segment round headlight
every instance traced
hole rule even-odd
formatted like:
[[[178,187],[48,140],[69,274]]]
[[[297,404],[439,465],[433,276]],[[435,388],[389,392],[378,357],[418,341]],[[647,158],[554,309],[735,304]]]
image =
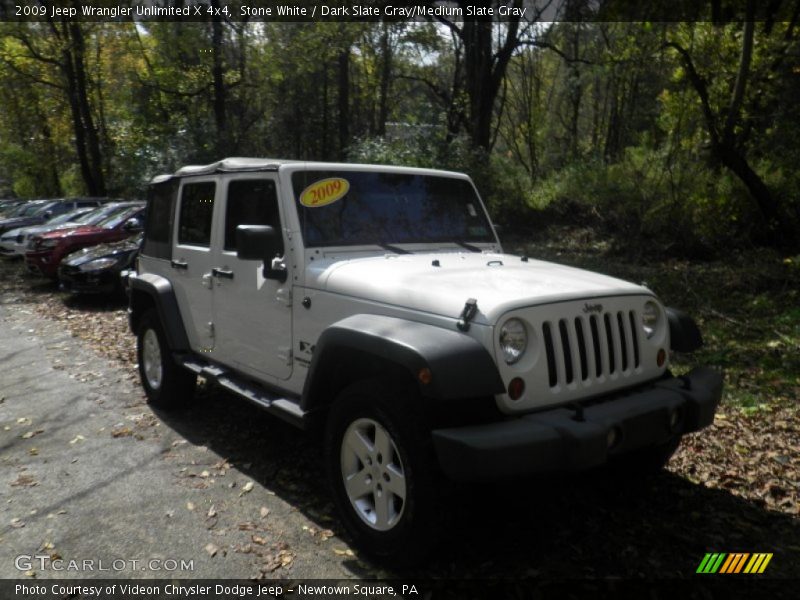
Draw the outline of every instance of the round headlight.
[[[661,312],[657,304],[652,301],[646,301],[642,315],[642,325],[644,333],[648,339],[654,335],[658,327],[661,316]]]
[[[505,322],[500,331],[499,340],[504,359],[507,364],[513,364],[520,360],[524,353],[527,347],[528,338],[525,326],[519,319],[513,318]]]

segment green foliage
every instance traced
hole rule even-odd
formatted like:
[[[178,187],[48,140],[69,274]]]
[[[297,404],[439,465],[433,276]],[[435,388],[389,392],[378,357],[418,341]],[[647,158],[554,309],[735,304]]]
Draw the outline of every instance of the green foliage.
[[[495,102],[489,147],[475,140],[473,90],[465,88],[470,39],[432,23],[206,23],[82,23],[79,30],[86,49],[79,53],[73,39],[43,23],[0,23],[0,177],[24,197],[86,192],[88,184],[77,139],[93,134],[97,139],[100,175],[110,196],[140,196],[148,178],[187,163],[207,162],[231,155],[399,164],[468,171],[496,219],[507,225],[533,226],[551,220],[595,224],[621,248],[707,254],[769,240],[764,201],[713,145],[714,135],[729,129],[725,142],[773,198],[780,221],[795,233],[800,225],[800,78],[796,77],[797,28],[787,23],[757,24],[751,59],[742,71],[743,27],[738,23],[553,23],[522,27]],[[75,84],[61,59],[68,54],[83,65],[87,78],[81,127],[75,126]],[[494,30],[496,48],[509,30],[499,25]],[[704,87],[706,103],[691,76],[690,63]],[[739,104],[732,101],[739,79],[745,83]]]

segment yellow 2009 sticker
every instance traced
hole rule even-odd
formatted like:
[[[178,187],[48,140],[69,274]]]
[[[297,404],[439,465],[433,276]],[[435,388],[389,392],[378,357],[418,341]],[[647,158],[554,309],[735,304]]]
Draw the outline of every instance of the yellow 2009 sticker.
[[[304,206],[313,208],[325,206],[333,203],[339,200],[347,194],[350,186],[348,180],[341,178],[327,178],[318,181],[305,188],[300,195],[299,201]]]

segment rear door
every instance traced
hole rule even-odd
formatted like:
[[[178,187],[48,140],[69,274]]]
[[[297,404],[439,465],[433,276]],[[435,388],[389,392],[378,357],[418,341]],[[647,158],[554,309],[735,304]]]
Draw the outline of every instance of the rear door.
[[[173,285],[191,347],[194,351],[210,356],[215,356],[215,328],[212,315],[212,303],[213,283],[211,274],[212,264],[212,226],[216,202],[217,184],[214,179],[183,180],[180,189],[173,236],[175,243],[170,263]]]
[[[290,283],[293,277],[289,271],[286,283],[263,278],[263,262],[239,260],[236,255],[236,226],[241,225],[271,225],[279,233],[283,232],[278,197],[278,181],[275,173],[232,175],[222,183],[221,204],[218,211],[220,218],[219,236],[212,267],[214,286],[213,302],[214,320],[217,334],[216,347],[219,351],[219,360],[255,377],[272,377],[279,380],[287,379],[291,374],[291,308]]]

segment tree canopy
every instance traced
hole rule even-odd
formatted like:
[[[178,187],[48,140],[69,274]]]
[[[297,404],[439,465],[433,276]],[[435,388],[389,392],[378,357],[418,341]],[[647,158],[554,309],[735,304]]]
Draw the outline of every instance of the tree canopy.
[[[0,183],[11,193],[24,197],[82,194],[140,197],[148,177],[189,163],[206,162],[233,155],[406,164],[464,170],[472,174],[496,217],[510,223],[535,224],[543,215],[591,218],[621,237],[696,249],[755,243],[796,245],[800,213],[798,164],[800,127],[797,9],[790,20],[747,19],[737,22],[541,22],[531,19],[393,22],[264,23],[210,18],[207,22],[91,23],[60,21],[0,24]]]

